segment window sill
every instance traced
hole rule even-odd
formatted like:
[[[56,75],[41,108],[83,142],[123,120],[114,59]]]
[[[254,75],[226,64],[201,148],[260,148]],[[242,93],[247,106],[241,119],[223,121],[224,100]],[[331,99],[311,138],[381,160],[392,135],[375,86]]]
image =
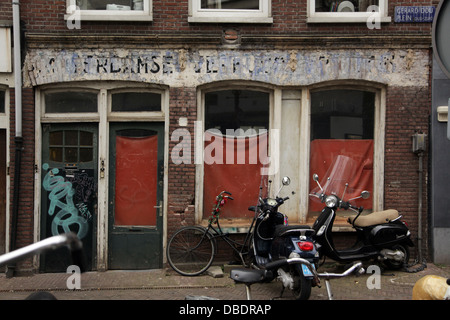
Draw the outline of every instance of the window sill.
[[[311,17],[307,17],[307,23],[366,23],[372,21],[374,21],[372,17],[368,16],[357,16],[353,17],[349,16],[336,17],[324,16],[315,16]],[[390,17],[380,17],[380,23],[388,23],[392,22],[392,18]]]
[[[81,12],[78,16],[71,14],[66,14],[64,17],[65,20],[73,20],[77,18],[81,21],[144,21],[142,22],[149,21],[153,20],[152,14],[141,12],[143,13],[132,13],[134,12],[117,14],[117,13],[112,14],[107,12],[103,12],[99,13],[95,12]]]
[[[242,23],[249,24],[253,23],[258,24],[256,23],[265,24],[272,24],[273,22],[273,18],[271,17],[247,17],[243,18],[235,17],[211,16],[206,17],[196,17],[192,16],[188,18],[188,22],[193,23]]]

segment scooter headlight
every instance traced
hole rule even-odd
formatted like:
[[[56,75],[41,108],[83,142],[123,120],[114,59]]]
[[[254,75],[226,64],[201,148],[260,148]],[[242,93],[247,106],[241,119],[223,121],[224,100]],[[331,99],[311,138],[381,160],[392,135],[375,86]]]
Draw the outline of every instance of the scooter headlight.
[[[329,195],[331,196],[327,196],[325,200],[325,205],[330,208],[332,208],[336,206],[338,201],[337,197],[333,195]]]

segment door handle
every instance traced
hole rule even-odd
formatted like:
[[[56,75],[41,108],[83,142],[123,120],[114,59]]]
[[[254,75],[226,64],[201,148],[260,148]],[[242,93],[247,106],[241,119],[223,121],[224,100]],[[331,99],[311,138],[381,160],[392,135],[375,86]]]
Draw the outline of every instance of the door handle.
[[[159,205],[153,207],[159,210],[159,216],[162,216],[162,201],[160,201]]]

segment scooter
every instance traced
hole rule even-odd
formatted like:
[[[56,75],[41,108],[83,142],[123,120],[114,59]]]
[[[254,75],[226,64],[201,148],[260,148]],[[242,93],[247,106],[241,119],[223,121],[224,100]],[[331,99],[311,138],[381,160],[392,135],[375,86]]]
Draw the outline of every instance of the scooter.
[[[360,198],[367,199],[371,196],[368,191],[362,191],[360,195],[345,202],[344,198],[349,185],[342,173],[351,171],[344,168],[346,157],[342,157],[339,165],[333,169],[323,188],[319,182],[318,174],[313,174],[313,180],[318,184],[319,191],[309,195],[318,199],[326,205],[312,226],[315,232],[315,239],[321,257],[325,256],[342,263],[378,259],[384,263],[388,269],[400,270],[408,261],[410,255],[409,248],[414,246],[410,237],[411,233],[399,214],[397,210],[388,210],[362,215],[364,207],[356,207],[349,202]],[[348,221],[356,231],[357,241],[350,249],[336,250],[333,240],[332,229],[338,209],[353,210],[356,214],[349,217]],[[341,196],[339,190],[339,185],[345,185]]]
[[[278,211],[279,207],[290,198],[288,197],[283,198],[278,196],[282,188],[290,184],[290,179],[286,176],[282,181],[282,186],[274,198],[269,197],[263,198],[259,195],[258,206],[249,207],[249,211],[254,211],[257,216],[255,224],[255,229],[252,241],[253,266],[257,269],[265,269],[269,263],[295,258],[301,258],[307,260],[313,265],[317,265],[319,258],[319,254],[313,241],[314,230],[307,226],[287,225],[287,217]],[[285,263],[278,264],[276,269],[270,276],[266,276],[266,280],[270,281],[277,277],[283,284],[281,295],[283,294],[285,288],[292,290],[294,297],[298,300],[307,300],[310,296],[312,287],[318,285],[317,278],[305,264],[283,262]]]

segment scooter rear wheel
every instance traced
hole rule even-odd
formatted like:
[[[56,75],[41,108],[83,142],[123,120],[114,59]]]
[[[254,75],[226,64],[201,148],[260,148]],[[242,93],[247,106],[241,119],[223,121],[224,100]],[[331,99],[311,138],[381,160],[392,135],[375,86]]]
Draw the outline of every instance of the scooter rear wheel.
[[[390,249],[394,250],[398,250],[401,251],[404,255],[404,259],[401,261],[394,260],[388,259],[384,261],[384,263],[388,269],[395,270],[399,270],[405,266],[406,266],[409,260],[410,256],[410,251],[408,246],[401,244],[399,244],[394,246]]]
[[[312,284],[312,280],[310,279],[305,278],[301,271],[299,272],[298,270],[294,270],[294,281],[295,285],[293,290],[293,294],[296,300],[308,300],[311,294]]]

